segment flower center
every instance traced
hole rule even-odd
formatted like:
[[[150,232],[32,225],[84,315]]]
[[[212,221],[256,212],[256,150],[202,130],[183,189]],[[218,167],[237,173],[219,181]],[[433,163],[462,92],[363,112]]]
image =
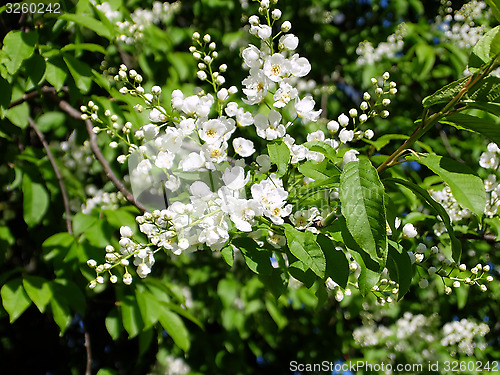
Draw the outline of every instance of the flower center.
[[[274,65],[271,67],[270,74],[275,76],[279,76],[281,72],[281,67],[278,65]]]

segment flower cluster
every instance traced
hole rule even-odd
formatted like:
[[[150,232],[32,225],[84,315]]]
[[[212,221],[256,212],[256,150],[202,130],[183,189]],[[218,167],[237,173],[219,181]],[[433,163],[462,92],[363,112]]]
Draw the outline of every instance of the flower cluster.
[[[484,337],[490,330],[488,325],[484,323],[479,324],[471,320],[465,319],[458,321],[448,322],[443,326],[442,331],[443,336],[440,341],[443,346],[449,347],[453,356],[456,353],[461,353],[468,356],[472,356],[476,347],[483,351],[487,346],[487,342],[481,342],[480,339]]]
[[[132,45],[144,37],[143,30],[150,25],[161,23],[166,24],[170,22],[173,17],[180,9],[181,5],[180,0],[173,3],[156,1],[154,2],[151,10],[147,9],[137,8],[130,16],[131,20],[125,20],[120,11],[113,9],[112,5],[108,2],[103,2],[100,4],[95,4],[95,0],[93,2],[98,10],[102,11],[107,18],[116,25],[119,35],[116,37],[117,41]]]
[[[438,342],[447,350],[450,356],[454,357],[458,352],[469,356],[473,355],[475,347],[483,350],[488,346],[483,338],[489,331],[488,325],[484,323],[477,323],[469,319],[463,319],[459,321],[447,322],[436,332],[439,318],[437,314],[430,316],[425,316],[421,314],[415,315],[407,311],[403,316],[390,326],[379,324],[373,321],[353,330],[354,341],[363,348],[372,347],[384,348],[388,362],[393,363],[399,352],[414,358],[406,358],[416,362],[422,362],[426,360],[436,360],[438,353],[428,348],[419,349],[424,345],[434,345]]]
[[[355,61],[359,65],[368,65],[380,61],[385,58],[392,58],[402,51],[404,46],[404,39],[407,33],[407,28],[405,23],[400,23],[394,33],[388,36],[386,41],[380,43],[375,47],[370,41],[366,40],[360,43],[356,49],[356,54],[360,57]]]

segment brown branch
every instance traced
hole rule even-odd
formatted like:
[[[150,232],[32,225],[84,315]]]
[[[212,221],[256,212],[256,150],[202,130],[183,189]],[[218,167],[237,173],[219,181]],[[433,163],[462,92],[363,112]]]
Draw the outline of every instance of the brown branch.
[[[97,136],[93,131],[93,126],[91,121],[87,119],[85,122],[88,134],[89,134],[91,148],[95,156],[103,168],[107,177],[112,181],[115,186],[124,196],[127,200],[142,212],[146,212],[146,208],[139,202],[135,200],[133,195],[120,180],[112,170],[109,163],[102,153],[98,145]],[[81,115],[83,114],[74,108],[67,102],[54,95],[50,95],[53,100],[57,101],[59,108],[75,119],[82,120]]]
[[[69,201],[66,188],[64,183],[63,178],[57,165],[54,157],[48,145],[43,133],[38,129],[35,123],[30,116],[28,120],[31,128],[34,130],[43,146],[54,171],[61,191],[65,211],[66,221],[66,225],[68,233],[72,234],[73,232],[70,208]]]
[[[84,336],[85,342],[84,340],[84,345],[86,349],[86,354],[87,358],[86,365],[85,375],[91,375],[92,373],[92,355],[91,346],[90,335],[86,329],[85,331]]]
[[[25,102],[35,98],[41,95],[42,94],[47,95],[45,94],[50,94],[54,95],[58,92],[54,87],[50,86],[43,86],[37,91],[33,91],[29,93],[23,95],[20,99],[16,100],[9,105],[9,109],[19,105]],[[63,86],[62,91],[67,91],[67,88]]]

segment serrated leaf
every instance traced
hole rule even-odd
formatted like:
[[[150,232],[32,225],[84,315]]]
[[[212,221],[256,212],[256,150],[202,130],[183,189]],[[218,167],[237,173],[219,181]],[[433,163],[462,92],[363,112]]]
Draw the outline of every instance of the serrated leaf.
[[[283,142],[275,142],[267,145],[268,153],[272,163],[276,165],[278,169],[276,173],[278,177],[282,176],[286,173],[288,166],[290,158],[290,151],[287,145]]]
[[[12,323],[19,318],[26,309],[30,306],[32,302],[23,287],[21,279],[17,278],[8,282],[4,284],[0,291],[0,295],[2,299],[2,304],[5,309],[9,315],[10,319],[10,323]]]
[[[473,49],[472,53],[469,60],[469,68],[479,68],[485,64],[487,64],[493,58],[500,53],[500,25],[491,30],[486,33],[476,44]]]
[[[317,237],[317,241],[324,253],[326,261],[326,266],[325,277],[329,277],[333,280],[343,288],[346,287],[349,275],[349,263],[343,251],[336,249],[333,241],[323,234],[319,234]]]
[[[446,184],[448,184],[455,198],[460,205],[467,208],[479,217],[483,215],[486,203],[486,194],[483,181],[467,166],[452,159],[433,154],[429,155],[419,155],[419,157],[409,157],[408,160],[416,161],[426,166],[435,173],[441,177]]]
[[[446,85],[437,91],[433,94],[428,96],[423,99],[422,104],[425,108],[427,108],[440,103],[448,103],[451,99],[457,95],[470,78],[471,77],[465,77]]]
[[[162,311],[162,307],[160,303],[154,295],[145,290],[145,288],[141,286],[138,286],[135,291],[137,303],[141,313],[142,320],[144,323],[144,330],[152,326],[157,322],[160,315]]]
[[[180,348],[185,352],[189,351],[190,345],[190,341],[188,332],[181,318],[176,314],[168,310],[164,310],[161,315],[159,319],[160,322],[163,327],[172,338],[176,345]]]
[[[285,234],[290,252],[306,266],[307,268],[312,270],[315,274],[321,278],[325,277],[326,263],[325,256],[321,248],[316,241],[315,235],[309,231],[302,232],[296,229],[289,224],[284,224]]]
[[[392,241],[389,241],[387,267],[391,279],[399,284],[398,300],[400,300],[408,291],[410,287],[413,273],[411,261],[406,251],[398,244]]]
[[[39,223],[43,218],[49,206],[49,196],[46,190],[42,184],[32,181],[29,175],[25,174],[23,178],[23,205],[24,219],[27,225],[31,227]]]
[[[468,108],[478,109],[500,117],[500,103],[485,102],[477,101],[470,101],[464,100],[464,104],[465,102]],[[446,117],[449,118],[450,116]]]
[[[441,218],[447,230],[447,232],[450,237],[452,249],[452,254],[453,258],[456,262],[460,261],[462,250],[460,241],[456,237],[453,228],[451,224],[451,220],[445,209],[441,205],[431,198],[428,192],[412,182],[400,179],[393,178],[384,179],[384,182],[388,182],[398,184],[410,189],[413,193],[421,198],[431,206],[434,210]]]
[[[346,220],[347,228],[358,245],[369,254],[372,259],[378,263],[384,263],[387,254],[386,229],[386,218],[384,200],[384,187],[380,180],[377,172],[369,160],[365,159],[361,159],[357,161],[351,161],[345,165],[341,175],[339,193],[342,214]]]
[[[361,295],[364,296],[368,295],[372,289],[374,285],[376,285],[380,277],[380,271],[377,264],[369,257],[363,257],[363,253],[354,252],[351,254],[360,267],[360,275],[358,279],[358,284]]]
[[[486,2],[490,7],[494,15],[498,22],[500,22],[500,0],[485,0]]]
[[[108,28],[106,28],[104,24],[93,17],[81,14],[62,14],[59,18],[72,22],[89,29],[93,31],[97,34],[111,40],[112,36]]]
[[[9,58],[6,66],[9,73],[13,75],[19,70],[24,60],[28,59],[33,54],[35,46],[38,40],[38,33],[34,31],[30,32],[24,32],[15,30],[8,33],[3,40],[3,45],[2,50],[6,53]]]
[[[50,301],[52,297],[52,292],[49,281],[41,277],[28,275],[23,280],[23,285],[26,292],[29,297],[35,304],[38,308],[40,312],[44,312],[47,305]]]
[[[475,116],[467,114],[461,113],[455,113],[448,116],[443,119],[442,122],[455,127],[458,129],[471,131],[479,133],[496,143],[500,144],[500,121],[496,121],[490,118],[482,118]],[[494,109],[490,105],[490,109],[493,110]]]

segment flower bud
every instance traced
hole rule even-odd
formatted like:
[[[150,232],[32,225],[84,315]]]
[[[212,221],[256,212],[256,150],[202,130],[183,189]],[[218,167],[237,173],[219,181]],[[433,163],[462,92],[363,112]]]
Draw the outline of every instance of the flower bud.
[[[286,32],[290,31],[290,30],[292,26],[290,22],[289,21],[285,21],[281,26],[281,31],[286,33]]]
[[[211,36],[209,34],[205,34],[203,38],[203,40],[205,43],[209,43],[211,40]]]

